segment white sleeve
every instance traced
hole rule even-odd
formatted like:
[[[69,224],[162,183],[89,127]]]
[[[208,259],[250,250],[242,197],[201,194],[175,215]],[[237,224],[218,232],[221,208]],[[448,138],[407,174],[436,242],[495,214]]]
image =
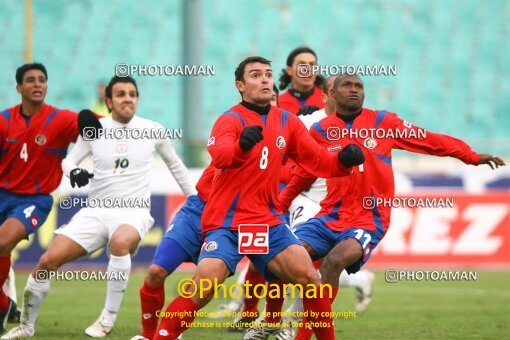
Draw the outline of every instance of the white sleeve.
[[[196,190],[190,179],[188,170],[180,158],[177,154],[172,144],[166,139],[156,140],[156,150],[162,158],[183,192],[188,196],[196,194]]]
[[[85,157],[91,153],[90,146],[89,142],[87,142],[80,136],[78,136],[78,139],[71,151],[62,162],[62,167],[64,174],[68,177],[70,176],[70,172],[74,169],[78,167],[81,162],[85,159]]]

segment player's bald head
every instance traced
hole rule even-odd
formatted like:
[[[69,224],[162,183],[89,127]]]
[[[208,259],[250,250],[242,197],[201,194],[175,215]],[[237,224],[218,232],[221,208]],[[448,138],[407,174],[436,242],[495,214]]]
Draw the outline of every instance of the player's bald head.
[[[333,87],[336,89],[341,84],[346,82],[350,82],[355,81],[353,82],[360,83],[363,87],[363,82],[359,76],[355,74],[339,74],[341,75],[334,76],[334,83]]]

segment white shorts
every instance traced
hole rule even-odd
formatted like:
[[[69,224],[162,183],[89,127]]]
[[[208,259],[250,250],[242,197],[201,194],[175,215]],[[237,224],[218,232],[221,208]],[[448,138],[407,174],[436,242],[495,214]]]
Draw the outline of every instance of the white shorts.
[[[120,225],[125,224],[131,225],[137,230],[140,235],[141,241],[152,226],[154,222],[149,210],[141,209],[119,209],[97,208],[83,208],[73,216],[69,223],[55,230],[55,234],[65,235],[77,243],[82,247],[90,254],[108,245],[111,237]]]
[[[321,206],[317,203],[304,195],[300,195],[295,198],[291,205],[289,209],[290,219],[290,226],[292,230],[295,230],[296,226],[307,221],[312,218],[321,210]]]

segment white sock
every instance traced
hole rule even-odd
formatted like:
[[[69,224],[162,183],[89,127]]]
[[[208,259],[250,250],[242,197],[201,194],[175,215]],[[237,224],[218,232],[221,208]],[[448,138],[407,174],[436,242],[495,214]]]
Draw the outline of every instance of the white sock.
[[[128,282],[131,266],[131,256],[129,255],[119,256],[110,255],[110,258],[107,270],[111,279],[107,283],[107,290],[105,306],[102,312],[102,316],[105,316],[113,322],[115,322]]]
[[[360,287],[360,288],[367,282],[368,278],[368,271],[366,270],[361,270],[354,274],[350,274],[349,276],[345,270],[341,273],[339,281],[339,285],[345,287]]]
[[[17,293],[15,283],[15,274],[13,269],[11,266],[7,279],[4,284],[2,289],[5,294],[12,300],[17,304]]]
[[[301,297],[297,296],[296,297],[293,303],[286,311],[287,313],[291,313],[302,312],[304,311],[303,303],[303,299]],[[293,317],[294,319],[298,319],[297,317]],[[298,315],[297,313],[296,315]]]
[[[21,317],[21,324],[26,326],[34,330],[36,321],[40,307],[45,297],[49,291],[51,286],[50,280],[35,280],[31,273],[28,278],[23,297]]]
[[[250,266],[250,262],[248,262],[243,269],[238,277],[237,282],[236,281],[237,285],[234,288],[233,294],[231,295],[235,296],[230,303],[230,305],[234,307],[235,305],[235,309],[239,308],[244,302],[245,297],[244,294],[244,290],[239,287],[244,287],[247,272],[248,272]]]

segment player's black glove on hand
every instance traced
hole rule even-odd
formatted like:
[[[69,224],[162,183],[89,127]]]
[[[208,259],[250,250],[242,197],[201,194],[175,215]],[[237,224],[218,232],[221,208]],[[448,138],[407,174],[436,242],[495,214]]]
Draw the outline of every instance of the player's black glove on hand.
[[[249,151],[252,148],[263,139],[263,135],[262,132],[263,128],[260,126],[251,126],[244,128],[244,129],[241,134],[239,143],[242,150],[245,152]]]
[[[347,167],[351,167],[359,165],[363,163],[365,159],[362,149],[357,145],[353,144],[349,144],[338,153],[338,159],[341,163]]]
[[[81,110],[78,115],[78,124],[79,132],[83,139],[88,141],[96,139],[99,135],[98,131],[103,128],[101,124],[94,114],[89,110]]]
[[[77,187],[82,187],[88,184],[90,178],[94,177],[94,174],[92,174],[88,173],[88,171],[84,169],[76,168],[77,169],[73,169],[70,173],[70,179],[72,188],[74,188],[76,183]]]
[[[297,116],[301,116],[300,115],[304,116],[309,115],[318,110],[320,109],[316,106],[302,106],[297,113]]]

